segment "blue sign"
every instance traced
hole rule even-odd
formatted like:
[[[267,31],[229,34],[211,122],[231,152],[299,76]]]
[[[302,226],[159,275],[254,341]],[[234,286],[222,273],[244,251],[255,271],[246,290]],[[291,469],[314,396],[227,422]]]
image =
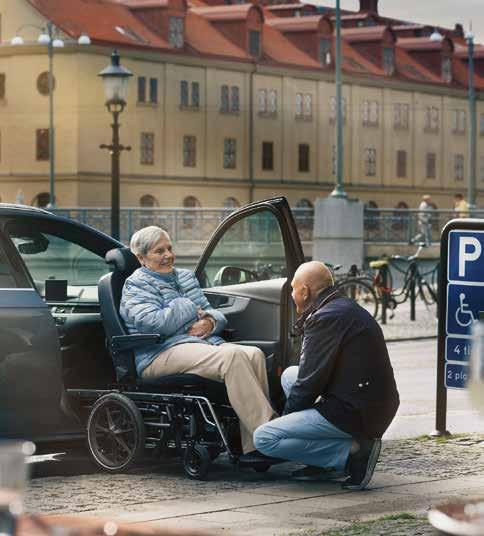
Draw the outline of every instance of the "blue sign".
[[[467,380],[468,376],[468,366],[464,364],[446,363],[445,372],[445,384],[446,388],[457,389],[462,389],[466,387]]]
[[[448,280],[452,282],[471,282],[484,284],[484,231],[467,231],[453,230],[449,232],[448,253]]]
[[[466,362],[470,359],[471,345],[471,339],[466,338],[448,337],[446,339],[446,361],[457,361]]]
[[[484,310],[484,286],[476,286],[448,283],[447,310],[447,317],[446,332],[450,335],[459,335],[470,336],[473,323],[479,320],[479,312]]]
[[[466,387],[468,372],[467,363],[470,357],[472,328],[474,323],[479,320],[480,312],[484,310],[484,231],[456,230],[449,231],[448,247],[447,284],[446,332],[445,353],[445,384],[446,388],[461,389]]]

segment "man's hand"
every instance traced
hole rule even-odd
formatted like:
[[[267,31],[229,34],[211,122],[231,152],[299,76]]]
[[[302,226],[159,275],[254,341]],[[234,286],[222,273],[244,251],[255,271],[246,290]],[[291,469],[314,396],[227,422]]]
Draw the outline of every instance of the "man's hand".
[[[203,339],[207,337],[213,330],[215,326],[214,320],[209,316],[205,316],[207,317],[202,318],[194,323],[190,328],[187,333],[188,335],[198,337]]]

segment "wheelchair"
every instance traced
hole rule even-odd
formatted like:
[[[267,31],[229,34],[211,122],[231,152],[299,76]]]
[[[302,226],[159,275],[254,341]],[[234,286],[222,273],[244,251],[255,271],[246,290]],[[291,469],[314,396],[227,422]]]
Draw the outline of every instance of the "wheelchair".
[[[107,389],[82,389],[70,390],[70,395],[75,395],[78,412],[87,424],[87,442],[91,457],[100,468],[108,472],[123,472],[137,462],[149,449],[157,459],[164,460],[174,457],[181,458],[186,475],[193,479],[207,479],[211,462],[224,452],[231,462],[242,466],[239,427],[239,420],[231,406],[223,383],[206,379],[193,374],[182,374],[170,375],[149,383],[137,377],[133,350],[141,345],[156,343],[161,337],[157,334],[128,334],[119,313],[119,307],[123,285],[126,279],[139,265],[138,261],[128,248],[111,249],[106,255],[106,261],[114,270],[101,278],[98,285],[101,314],[106,337],[106,345],[114,366],[115,383]],[[267,471],[271,464],[265,461],[244,465],[260,472]],[[265,356],[269,361],[272,356]]]

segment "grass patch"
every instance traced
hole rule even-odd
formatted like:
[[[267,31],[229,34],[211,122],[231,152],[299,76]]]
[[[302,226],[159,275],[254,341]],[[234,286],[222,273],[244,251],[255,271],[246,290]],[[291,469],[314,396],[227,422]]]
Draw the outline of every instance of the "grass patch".
[[[312,529],[302,532],[298,532],[297,536],[367,536],[377,534],[391,534],[394,530],[402,527],[411,528],[420,526],[427,523],[426,517],[419,516],[409,513],[404,512],[399,514],[387,515],[371,521],[363,522],[359,522],[344,528],[322,532],[318,530]],[[294,535],[295,533],[290,533],[288,536]]]

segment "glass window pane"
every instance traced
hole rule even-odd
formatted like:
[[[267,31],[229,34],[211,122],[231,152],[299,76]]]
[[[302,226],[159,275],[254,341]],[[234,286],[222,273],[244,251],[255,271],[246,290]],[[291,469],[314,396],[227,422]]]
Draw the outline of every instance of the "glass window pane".
[[[205,266],[206,283],[205,287],[248,283],[258,281],[286,277],[287,269],[284,245],[278,221],[274,214],[265,210],[246,217],[236,222],[226,230],[222,238],[215,247]]]
[[[138,102],[145,102],[146,100],[146,78],[144,77],[138,77],[138,96],[137,98]]]
[[[97,287],[100,277],[109,272],[109,267],[103,258],[76,243],[72,242],[49,233],[42,232],[22,226],[8,226],[7,231],[18,250],[29,271],[40,294],[44,297],[45,280],[50,279],[68,280],[68,296],[78,301],[98,301]],[[24,248],[19,247],[23,244]]]
[[[183,79],[180,83],[180,105],[183,106],[188,106],[188,82],[184,80]]]
[[[200,103],[199,87],[199,83],[197,82],[192,82],[192,98],[191,105],[194,107],[199,107]]]

